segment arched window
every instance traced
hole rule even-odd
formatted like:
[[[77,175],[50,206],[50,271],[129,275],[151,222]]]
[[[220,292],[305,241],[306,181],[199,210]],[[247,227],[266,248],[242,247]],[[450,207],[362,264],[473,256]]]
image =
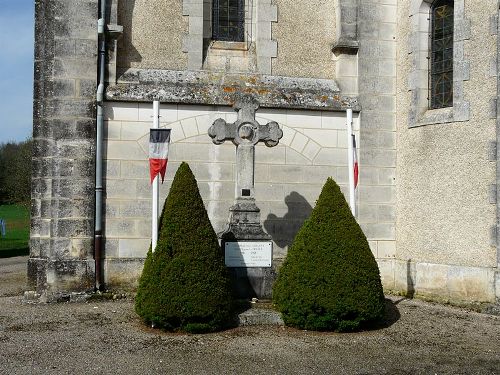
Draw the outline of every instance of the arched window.
[[[430,91],[430,108],[435,109],[453,106],[453,45],[454,17],[453,0],[435,0],[431,7],[430,54],[430,60],[429,79],[430,83],[429,87]]]
[[[240,42],[244,41],[244,25],[245,17],[244,0],[213,0],[213,4],[212,9],[213,15],[212,19],[213,23],[212,27],[213,37],[214,40],[229,41]]]

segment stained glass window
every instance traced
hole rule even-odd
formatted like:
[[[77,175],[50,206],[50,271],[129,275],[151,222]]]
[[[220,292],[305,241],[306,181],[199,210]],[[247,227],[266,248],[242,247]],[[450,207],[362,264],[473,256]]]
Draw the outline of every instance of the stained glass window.
[[[437,0],[432,4],[431,11],[431,24],[430,47],[431,52],[430,61],[430,105],[431,109],[449,107],[453,106],[453,41],[454,19],[453,15],[454,11],[453,6],[453,1],[447,0]]]
[[[245,15],[244,6],[244,0],[214,0],[212,8],[213,14],[213,40],[232,41],[244,41],[244,19]]]

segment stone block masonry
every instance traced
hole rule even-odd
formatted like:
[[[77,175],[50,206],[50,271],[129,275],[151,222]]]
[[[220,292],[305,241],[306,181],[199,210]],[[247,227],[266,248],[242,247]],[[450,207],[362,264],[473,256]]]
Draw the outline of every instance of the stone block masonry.
[[[347,180],[345,112],[290,110],[260,108],[255,117],[261,123],[277,121],[284,134],[279,145],[271,149],[259,144],[255,153],[255,196],[261,211],[261,218],[264,229],[273,237],[275,262],[279,265],[300,226],[309,215],[327,177],[333,176],[346,191]],[[140,270],[150,242],[151,191],[148,168],[148,143],[152,104],[132,102],[107,102],[105,109],[105,127],[107,131],[105,158],[106,169],[105,180],[106,192],[105,245],[106,285],[113,288],[133,288],[137,280],[137,272],[131,272],[132,268]],[[160,188],[160,200],[163,205],[175,172],[181,161],[188,161],[195,175],[210,218],[217,233],[223,231],[227,223],[229,207],[234,204],[236,171],[235,146],[229,142],[215,146],[206,132],[215,119],[221,118],[230,123],[236,121],[236,114],[230,106],[162,104],[160,108],[160,126],[173,129],[165,184]],[[359,135],[358,116],[355,117],[355,131]]]
[[[395,84],[396,76],[396,1],[376,1],[362,0],[358,3],[358,25],[357,36],[359,41],[358,62],[357,67],[358,99],[362,109],[360,128],[359,148],[360,176],[359,197],[359,213],[358,220],[369,240],[372,251],[378,260],[384,287],[389,290],[394,282],[394,271],[393,260],[396,255],[396,215],[395,211],[396,199],[396,92]],[[354,75],[352,72],[344,72],[348,77]],[[347,58],[340,56],[339,61]]]
[[[97,59],[97,36],[98,0],[40,0],[35,2],[35,24],[36,32],[34,92],[34,120],[33,137],[34,141],[32,193],[32,217],[30,247],[30,257],[28,265],[29,283],[32,289],[45,293],[44,298],[48,300],[55,299],[66,292],[82,292],[94,289],[93,232],[95,125],[95,102]]]

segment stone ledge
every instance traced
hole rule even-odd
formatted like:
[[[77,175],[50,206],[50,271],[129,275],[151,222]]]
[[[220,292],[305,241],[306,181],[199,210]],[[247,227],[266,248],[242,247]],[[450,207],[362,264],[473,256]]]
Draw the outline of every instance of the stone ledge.
[[[336,55],[345,54],[352,55],[356,55],[358,51],[359,47],[359,42],[356,40],[354,40],[346,38],[341,38],[334,44],[332,48],[332,52]]]
[[[423,126],[435,124],[440,124],[469,121],[470,115],[470,109],[469,102],[461,101],[463,102],[455,102],[453,107],[449,107],[436,109],[429,109],[424,112],[421,116],[416,118],[412,115],[410,115],[409,124],[408,128],[413,128]]]
[[[356,112],[360,110],[357,97],[341,95],[339,87],[334,80],[286,77],[254,74],[230,74],[219,72],[192,71],[152,70],[129,69],[118,79],[118,83],[107,88],[106,99],[112,101],[121,101],[148,102],[156,100],[167,103],[202,104],[211,105],[233,105],[237,97],[243,94],[252,94],[259,98],[260,107],[321,110],[340,110],[352,107]]]
[[[241,326],[264,325],[272,325],[283,326],[284,324],[280,313],[270,308],[264,307],[260,307],[257,303],[249,309],[239,314],[238,315],[238,325]]]

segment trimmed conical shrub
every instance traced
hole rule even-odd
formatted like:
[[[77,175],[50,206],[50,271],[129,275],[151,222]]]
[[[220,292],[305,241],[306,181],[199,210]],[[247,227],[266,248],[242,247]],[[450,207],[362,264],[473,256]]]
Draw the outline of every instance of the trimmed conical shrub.
[[[367,240],[352,214],[339,186],[329,177],[310,216],[298,232],[283,264],[279,271],[273,291],[273,301],[282,314],[285,324],[302,329],[326,331],[349,331],[366,328],[383,318],[385,309],[384,297],[378,267]]]
[[[155,253],[149,251],[139,283],[135,304],[135,311],[144,321],[169,330],[182,330],[190,332],[209,332],[224,328],[231,320],[231,292],[229,278],[217,237],[207,215],[195,178],[187,163],[183,162],[177,171],[163,209],[160,221],[159,238]]]

